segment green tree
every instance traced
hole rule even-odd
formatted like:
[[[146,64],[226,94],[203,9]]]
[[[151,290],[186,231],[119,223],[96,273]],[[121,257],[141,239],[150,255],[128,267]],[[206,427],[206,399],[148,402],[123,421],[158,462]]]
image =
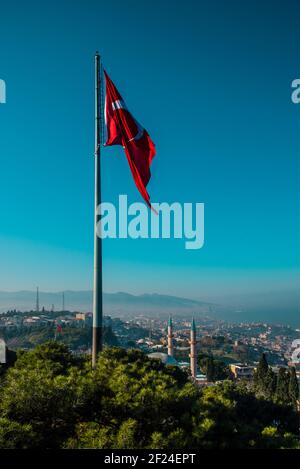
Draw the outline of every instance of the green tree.
[[[138,437],[138,433],[139,425],[137,420],[130,418],[123,422],[120,426],[116,436],[116,441],[114,447],[121,449],[137,449],[140,445],[140,441]]]
[[[96,368],[91,369],[90,358],[76,359],[62,343],[50,342],[31,351],[19,353],[15,364],[8,369],[0,379],[0,447],[19,448],[104,448],[108,449],[139,448],[173,449],[206,448],[235,448],[292,447],[298,424],[297,414],[294,408],[261,396],[257,398],[253,389],[246,385],[227,381],[201,390],[190,381],[186,373],[176,367],[163,365],[159,360],[151,359],[140,351],[115,348],[107,348],[99,355]]]
[[[219,360],[215,359],[212,355],[207,355],[203,354],[198,357],[198,363],[202,372],[207,376],[207,381],[214,382],[220,380],[228,379],[230,376],[230,372],[228,366],[225,365],[225,363]]]
[[[206,364],[206,372],[207,380],[213,382],[215,379],[215,372],[214,361],[212,357],[208,357]]]
[[[261,441],[264,448],[271,449],[286,448],[295,449],[299,447],[297,439],[294,435],[290,433],[286,433],[282,434],[278,431],[278,428],[273,426],[263,428]]]
[[[297,404],[297,401],[299,397],[299,387],[295,367],[291,367],[289,373],[289,377],[288,392],[290,400],[294,407],[296,408]]]
[[[269,368],[265,377],[264,382],[264,388],[265,396],[269,399],[274,399],[276,391],[277,380],[276,375],[271,368]]]
[[[263,353],[258,364],[256,371],[254,375],[254,383],[256,387],[257,392],[261,392],[264,396],[266,389],[266,381],[268,373],[269,368],[268,363],[266,357],[267,356]]]
[[[24,449],[31,448],[39,445],[39,440],[38,436],[34,433],[30,424],[22,424],[6,418],[1,417],[0,420],[0,449]]]
[[[113,430],[110,426],[105,427],[96,422],[82,422],[77,425],[75,430],[75,434],[68,439],[64,445],[64,448],[69,449],[106,449],[112,447],[113,437]]]
[[[34,351],[20,353],[14,367],[9,368],[2,386],[0,400],[0,412],[3,417],[22,424],[29,423],[35,435],[39,435],[39,444],[43,447],[58,447],[62,438],[72,431],[76,415],[76,406],[80,404],[77,391],[77,383],[68,372],[76,362],[65,346],[53,342],[38,346]],[[31,444],[35,447],[37,443],[35,439]]]
[[[290,403],[289,390],[289,372],[287,371],[282,367],[279,369],[277,381],[276,392],[275,397],[277,402],[281,403],[286,405]]]

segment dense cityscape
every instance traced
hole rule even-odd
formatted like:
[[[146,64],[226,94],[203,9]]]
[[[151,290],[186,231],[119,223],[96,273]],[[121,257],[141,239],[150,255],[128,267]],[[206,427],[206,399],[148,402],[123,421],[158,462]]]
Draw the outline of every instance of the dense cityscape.
[[[233,378],[251,378],[262,354],[266,354],[270,365],[278,372],[279,368],[298,365],[292,362],[293,342],[300,338],[300,330],[286,325],[261,323],[230,323],[195,312],[197,359],[201,369],[200,358],[211,356],[230,370]],[[53,339],[68,345],[74,354],[91,354],[91,336],[92,312],[79,312],[63,310],[59,311],[49,310],[38,306],[34,311],[22,311],[12,310],[0,315],[0,338],[4,339],[8,348],[12,350],[24,349],[29,350],[37,345],[49,340]],[[164,355],[168,355],[168,319],[172,318],[172,355],[174,359],[173,363],[188,371],[190,367],[190,335],[191,319],[187,319],[186,315],[181,316],[177,313],[169,316],[153,314],[133,313],[128,318],[113,316],[104,316],[105,341],[107,345],[115,345],[128,349],[139,349],[150,356],[162,359]],[[203,385],[208,382],[207,377],[199,371],[198,381]],[[297,374],[300,379],[300,368],[297,367]]]

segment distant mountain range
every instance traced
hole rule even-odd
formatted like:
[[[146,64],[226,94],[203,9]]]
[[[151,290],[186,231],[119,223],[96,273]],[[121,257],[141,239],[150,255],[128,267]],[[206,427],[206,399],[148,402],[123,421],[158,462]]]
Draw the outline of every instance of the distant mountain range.
[[[157,294],[150,294],[134,295],[123,292],[115,293],[104,293],[103,297],[105,314],[118,314],[143,312],[148,313],[155,313],[164,312],[173,313],[207,312],[211,311],[211,303],[209,303],[172,296]],[[6,292],[0,291],[0,312],[15,309],[23,311],[35,310],[36,298],[36,291],[28,291]],[[65,310],[76,311],[92,311],[92,291],[64,291],[65,305]],[[44,306],[46,310],[50,310],[53,304],[56,311],[62,310],[62,292],[39,292],[40,308]]]
[[[125,292],[109,293],[104,293],[104,314],[129,318],[132,314],[143,313],[153,316],[174,314],[186,315],[190,317],[192,313],[196,316],[207,316],[232,322],[263,322],[287,324],[300,328],[300,291],[291,290],[287,291],[263,292],[259,294],[234,295],[212,298],[207,301],[201,301],[155,293],[149,294],[133,295]],[[8,292],[0,291],[0,313],[9,310],[16,309],[22,311],[28,311],[35,310],[36,296],[36,291],[26,291]],[[92,291],[70,291],[64,291],[65,299],[65,310],[76,311],[92,311]],[[56,311],[62,310],[62,292],[40,292],[40,309],[44,306],[46,310],[50,310],[53,304]]]

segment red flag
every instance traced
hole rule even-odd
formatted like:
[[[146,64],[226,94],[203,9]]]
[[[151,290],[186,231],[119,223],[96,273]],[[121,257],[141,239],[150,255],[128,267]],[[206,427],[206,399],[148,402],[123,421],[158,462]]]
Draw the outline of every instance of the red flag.
[[[106,82],[105,117],[107,132],[107,138],[106,145],[122,145],[124,149],[133,177],[137,187],[148,206],[151,207],[149,194],[147,192],[146,188],[151,176],[150,167],[152,160],[155,155],[155,146],[146,130],[140,125],[128,110],[124,101],[113,83],[104,70]]]

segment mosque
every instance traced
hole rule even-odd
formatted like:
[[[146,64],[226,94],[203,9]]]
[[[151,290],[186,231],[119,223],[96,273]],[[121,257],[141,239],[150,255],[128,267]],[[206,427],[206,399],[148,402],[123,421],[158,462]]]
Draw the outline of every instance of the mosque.
[[[168,322],[167,339],[167,346],[168,350],[167,353],[156,352],[148,354],[148,357],[153,358],[160,359],[162,363],[166,365],[175,366],[181,366],[174,357],[173,334],[173,329],[172,318],[170,317]],[[205,379],[205,375],[197,374],[197,353],[196,346],[197,342],[196,335],[196,327],[195,322],[193,317],[191,324],[190,337],[190,355],[189,353],[190,361],[190,369],[192,378],[196,381],[202,381]]]

